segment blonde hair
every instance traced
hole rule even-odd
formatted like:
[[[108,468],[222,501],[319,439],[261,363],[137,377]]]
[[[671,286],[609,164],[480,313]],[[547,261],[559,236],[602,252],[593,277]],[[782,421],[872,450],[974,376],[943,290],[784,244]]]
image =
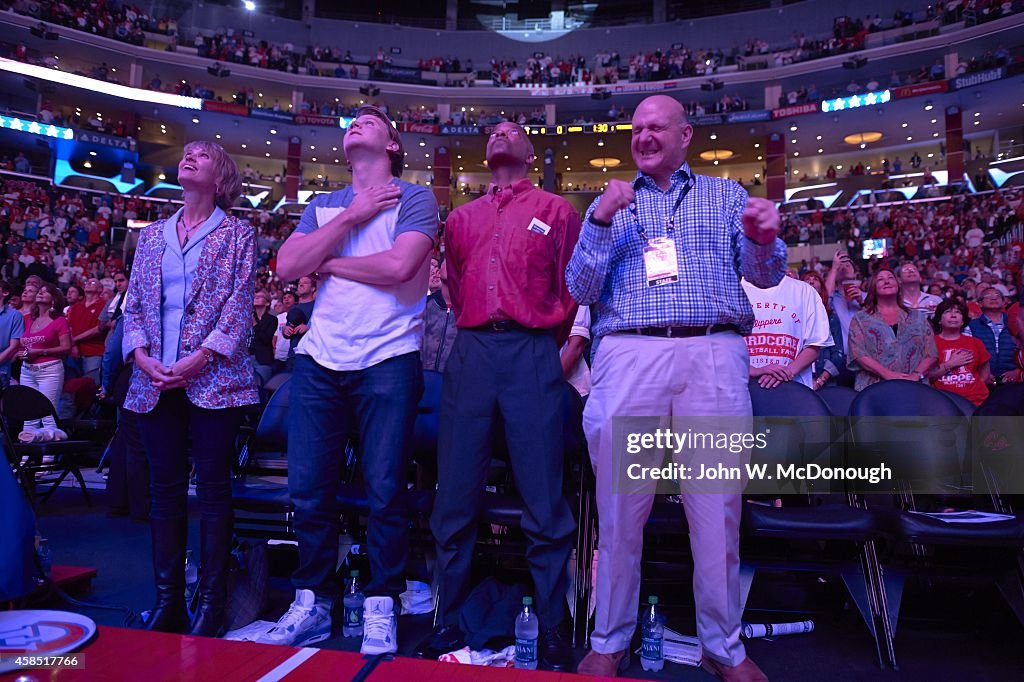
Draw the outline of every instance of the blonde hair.
[[[236,163],[223,147],[217,143],[203,140],[197,140],[185,144],[184,153],[194,150],[200,150],[210,154],[214,164],[215,188],[215,204],[223,210],[227,211],[232,208],[242,192],[242,179]]]

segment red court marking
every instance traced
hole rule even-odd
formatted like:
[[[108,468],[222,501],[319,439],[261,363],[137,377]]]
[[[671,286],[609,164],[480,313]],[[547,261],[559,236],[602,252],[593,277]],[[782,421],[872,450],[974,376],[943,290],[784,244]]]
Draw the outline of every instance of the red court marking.
[[[176,682],[180,681],[213,682],[253,682],[298,652],[297,648],[230,641],[100,626],[96,638],[79,652],[86,654],[86,668],[82,670],[25,670],[0,676],[0,681],[15,680],[22,676],[34,681],[83,680],[103,682]]]
[[[317,654],[297,667],[282,679],[283,682],[315,682],[321,680],[333,682],[344,680],[351,680],[369,662],[358,653],[325,649],[320,649]],[[371,675],[369,680],[376,680],[375,675]]]
[[[76,567],[72,566],[54,565],[51,570],[51,578],[56,585],[61,586],[81,581],[89,581],[97,575],[97,570],[94,568]]]

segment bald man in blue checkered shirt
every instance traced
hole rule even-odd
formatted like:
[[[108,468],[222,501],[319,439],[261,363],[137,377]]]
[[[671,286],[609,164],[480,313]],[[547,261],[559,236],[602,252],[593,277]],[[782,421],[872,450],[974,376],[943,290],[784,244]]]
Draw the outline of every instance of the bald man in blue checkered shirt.
[[[779,216],[771,201],[749,197],[737,182],[694,174],[684,159],[694,132],[680,103],[660,94],[643,100],[633,117],[631,152],[640,172],[632,183],[613,180],[588,210],[582,233],[566,272],[568,288],[580,305],[595,305],[594,336],[602,338],[594,362],[592,391],[583,417],[596,477],[600,540],[596,597],[597,611],[591,651],[578,668],[581,673],[614,675],[628,666],[628,649],[636,626],[643,530],[654,500],[654,485],[623,493],[622,433],[613,438],[612,419],[624,416],[670,417],[676,429],[688,417],[742,418],[722,421],[724,425],[750,423],[751,405],[747,386],[749,363],[744,336],[752,330],[754,314],[741,285],[742,277],[762,289],[777,285],[786,271],[786,247],[778,238]],[[739,532],[742,484],[701,488],[702,481],[681,483],[694,563],[694,586],[698,630],[708,671],[724,680],[767,680],[747,655],[740,640]]]

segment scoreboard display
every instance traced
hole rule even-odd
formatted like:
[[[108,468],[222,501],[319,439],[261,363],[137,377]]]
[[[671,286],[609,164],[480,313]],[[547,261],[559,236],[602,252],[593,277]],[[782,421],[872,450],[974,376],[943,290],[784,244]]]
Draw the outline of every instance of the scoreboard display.
[[[555,135],[578,134],[610,134],[616,132],[629,132],[633,128],[631,123],[602,123],[580,124],[534,125],[523,126],[528,135]]]

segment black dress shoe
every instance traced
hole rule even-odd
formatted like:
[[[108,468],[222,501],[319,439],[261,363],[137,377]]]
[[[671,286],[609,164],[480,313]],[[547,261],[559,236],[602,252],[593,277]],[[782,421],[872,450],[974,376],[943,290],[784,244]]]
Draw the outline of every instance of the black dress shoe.
[[[539,668],[555,671],[571,671],[572,661],[569,644],[563,637],[558,627],[541,629],[538,645],[538,652]]]
[[[415,656],[436,661],[442,655],[461,648],[465,646],[465,636],[458,626],[438,626],[429,638],[425,639],[415,650]]]

